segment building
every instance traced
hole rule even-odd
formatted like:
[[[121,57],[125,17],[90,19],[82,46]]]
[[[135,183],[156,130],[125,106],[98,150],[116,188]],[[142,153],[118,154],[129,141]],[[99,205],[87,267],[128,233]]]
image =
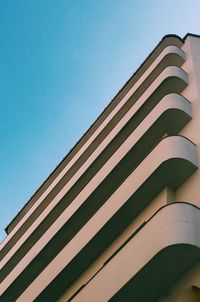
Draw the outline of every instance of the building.
[[[1,246],[1,301],[18,302],[40,301],[79,302],[131,301],[140,302],[177,302],[200,301],[200,172],[198,168],[200,159],[200,36],[187,34],[184,39],[171,35],[165,36],[91,127],[6,228],[7,236]]]

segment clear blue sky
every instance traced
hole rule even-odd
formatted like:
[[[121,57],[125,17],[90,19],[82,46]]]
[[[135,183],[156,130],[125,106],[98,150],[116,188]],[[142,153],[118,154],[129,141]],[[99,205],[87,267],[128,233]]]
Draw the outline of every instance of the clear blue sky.
[[[0,241],[5,237],[3,229],[17,213],[60,161],[101,112],[109,102],[165,34],[172,33],[177,34],[183,37],[187,32],[200,33],[200,0],[194,0],[101,0],[12,0],[0,2],[0,155]]]

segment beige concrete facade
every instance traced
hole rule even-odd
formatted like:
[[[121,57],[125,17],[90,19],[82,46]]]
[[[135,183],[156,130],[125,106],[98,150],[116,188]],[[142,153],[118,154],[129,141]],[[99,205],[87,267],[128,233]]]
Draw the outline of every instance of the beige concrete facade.
[[[143,302],[183,302],[200,301],[200,174],[199,170],[200,154],[200,37],[189,33],[184,39],[174,36],[166,36],[162,40],[91,127],[28,202],[6,229],[7,237],[1,244],[0,301],[10,302],[14,301],[23,302],[35,301],[84,302],[128,301]]]

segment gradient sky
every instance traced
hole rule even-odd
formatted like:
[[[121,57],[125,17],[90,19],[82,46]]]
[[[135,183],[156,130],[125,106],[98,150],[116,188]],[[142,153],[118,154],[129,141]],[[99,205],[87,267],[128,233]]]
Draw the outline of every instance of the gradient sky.
[[[188,32],[200,34],[200,0],[194,0],[101,0],[10,0],[0,2],[0,153],[0,241],[5,237],[4,229],[7,225],[60,161],[73,146],[97,117],[131,75],[158,43],[164,35],[171,33],[177,34],[182,37]]]

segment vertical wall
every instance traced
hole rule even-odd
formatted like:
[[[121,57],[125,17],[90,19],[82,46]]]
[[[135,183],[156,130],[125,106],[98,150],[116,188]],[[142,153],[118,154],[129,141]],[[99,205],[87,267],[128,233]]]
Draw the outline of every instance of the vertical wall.
[[[182,67],[188,74],[189,84],[184,90],[182,94],[184,96],[192,103],[192,119],[185,127],[180,133],[193,141],[197,146],[198,160],[200,163],[200,38],[198,37],[188,36],[185,41],[184,45],[182,47],[186,55],[186,60]],[[190,202],[200,207],[200,171],[198,170],[177,190],[176,195],[177,200],[182,201]]]

